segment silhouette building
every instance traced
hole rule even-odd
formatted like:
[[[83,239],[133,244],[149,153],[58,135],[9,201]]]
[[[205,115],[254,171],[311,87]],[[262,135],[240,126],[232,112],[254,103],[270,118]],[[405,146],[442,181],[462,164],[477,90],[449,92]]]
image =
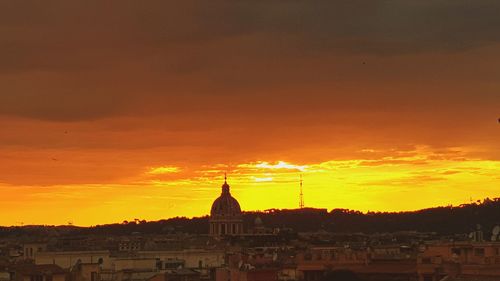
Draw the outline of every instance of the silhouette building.
[[[225,176],[225,181],[222,187],[222,193],[213,203],[211,209],[209,223],[209,234],[212,236],[237,235],[243,234],[243,220],[239,203],[230,193],[230,187],[227,182],[227,178]]]

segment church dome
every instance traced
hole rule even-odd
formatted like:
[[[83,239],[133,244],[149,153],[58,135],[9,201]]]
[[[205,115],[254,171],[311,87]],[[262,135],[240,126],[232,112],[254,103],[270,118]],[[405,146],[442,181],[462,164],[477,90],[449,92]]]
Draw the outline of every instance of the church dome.
[[[238,202],[235,198],[231,196],[230,191],[230,187],[226,180],[222,186],[222,193],[213,203],[211,209],[211,216],[234,216],[241,215],[241,210],[240,206]]]

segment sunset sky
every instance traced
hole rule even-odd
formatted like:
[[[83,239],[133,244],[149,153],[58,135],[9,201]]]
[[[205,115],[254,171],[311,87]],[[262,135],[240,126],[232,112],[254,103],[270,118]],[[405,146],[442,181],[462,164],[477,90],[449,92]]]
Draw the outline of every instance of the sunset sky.
[[[231,191],[245,211],[299,207],[299,174],[303,174],[306,207],[343,208],[365,211],[400,211],[463,203],[500,195],[500,0],[471,0],[391,1],[387,0],[269,1],[96,1],[27,1],[0,1],[0,225],[57,224],[93,225],[139,219],[156,220],[178,216],[207,216],[227,172]]]

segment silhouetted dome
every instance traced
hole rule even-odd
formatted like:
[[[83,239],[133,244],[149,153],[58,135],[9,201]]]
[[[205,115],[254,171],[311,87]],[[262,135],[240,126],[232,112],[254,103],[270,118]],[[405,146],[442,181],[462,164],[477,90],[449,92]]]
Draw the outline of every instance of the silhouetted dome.
[[[211,209],[211,216],[232,216],[241,214],[241,209],[239,204],[237,200],[233,197],[231,195],[229,190],[230,186],[225,181],[222,187],[222,193],[213,203]]]

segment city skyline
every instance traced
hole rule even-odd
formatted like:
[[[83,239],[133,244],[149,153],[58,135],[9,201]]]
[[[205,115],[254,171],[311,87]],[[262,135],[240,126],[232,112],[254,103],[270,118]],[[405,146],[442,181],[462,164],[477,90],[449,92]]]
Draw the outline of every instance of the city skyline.
[[[0,225],[45,224],[90,226],[133,219],[159,220],[172,217],[209,215],[211,202],[219,196],[225,172],[243,211],[299,207],[300,178],[302,174],[305,206],[330,209],[341,208],[366,211],[407,211],[500,197],[500,129],[499,125],[500,103],[500,56],[498,1],[400,1],[320,1],[315,4],[297,1],[213,1],[206,3],[155,1],[139,5],[132,1],[89,2],[85,1],[48,3],[4,1],[0,3],[0,220]]]

